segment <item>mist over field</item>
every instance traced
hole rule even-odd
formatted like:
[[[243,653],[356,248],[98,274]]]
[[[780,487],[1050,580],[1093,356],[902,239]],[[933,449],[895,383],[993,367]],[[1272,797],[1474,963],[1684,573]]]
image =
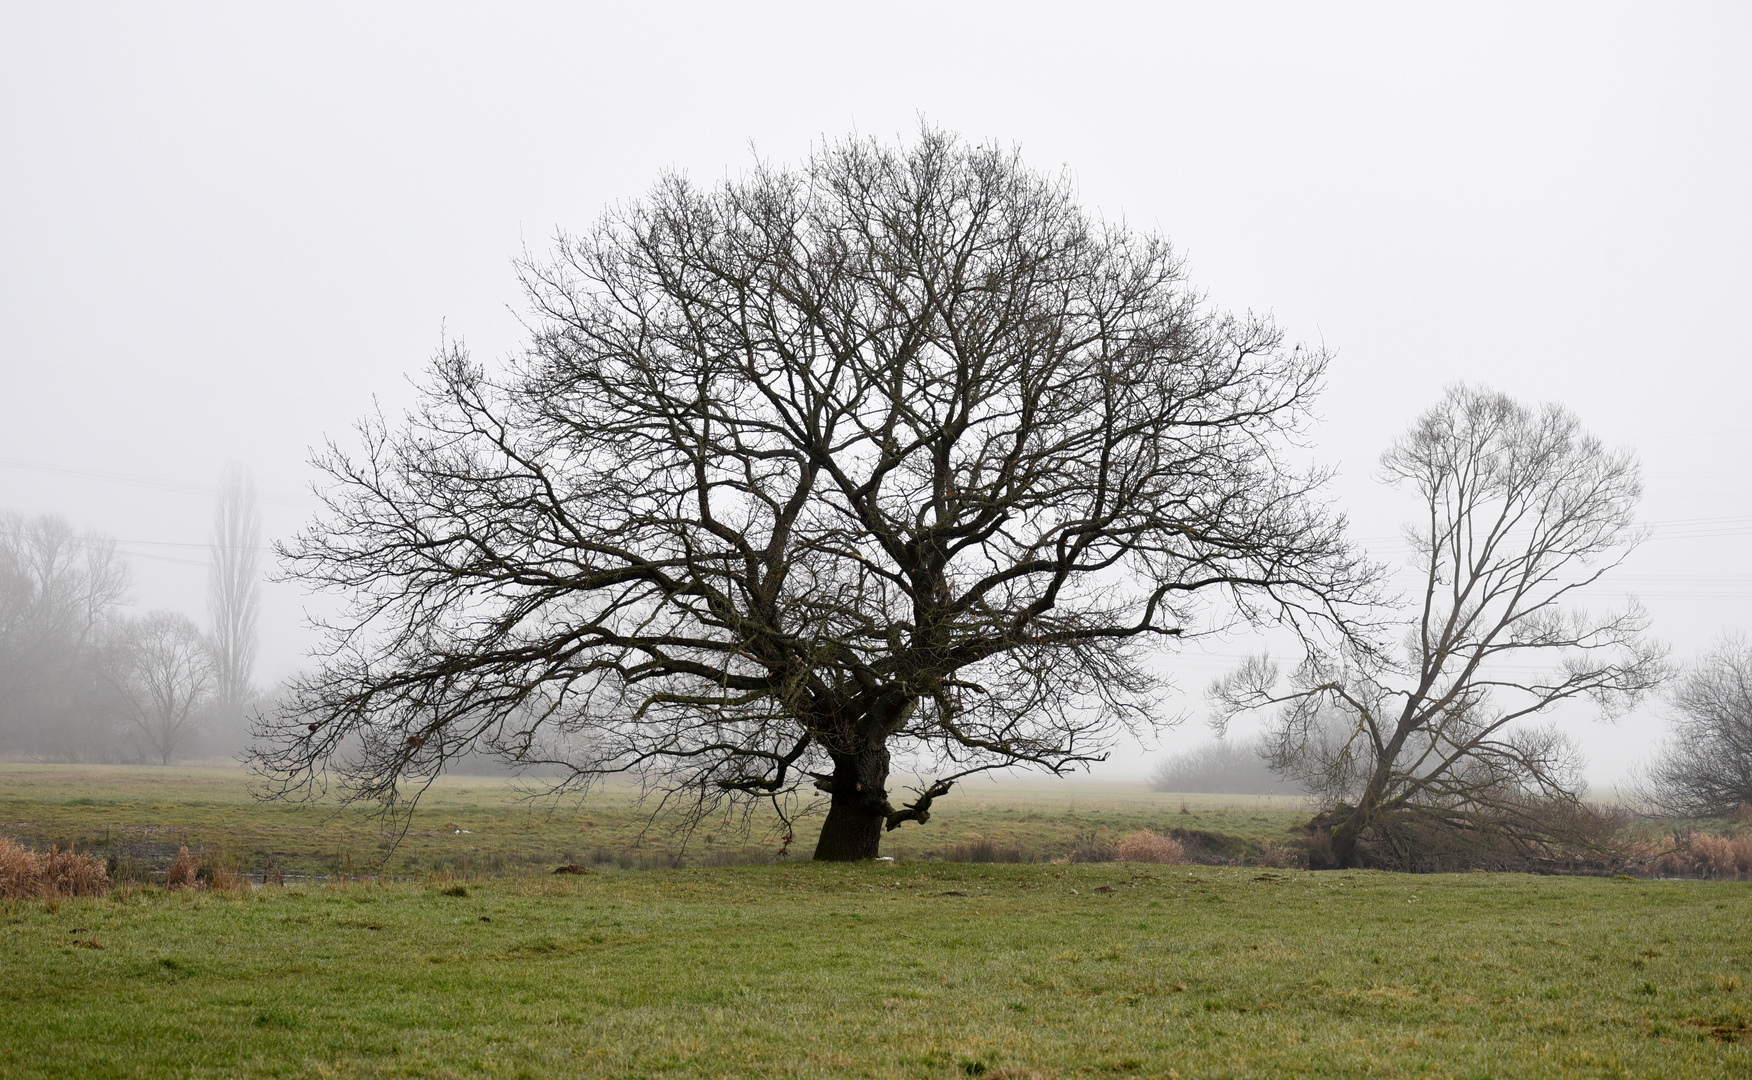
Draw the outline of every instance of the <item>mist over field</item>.
[[[1746,12],[1730,4],[1659,13],[1581,8],[1299,12],[1095,9],[1068,26],[1052,8],[937,13],[922,37],[902,15],[876,22],[772,6],[756,17],[704,8],[686,16],[533,5],[513,11],[303,9],[298,14],[20,10],[5,15],[0,127],[10,148],[0,204],[0,501],[12,550],[59,529],[67,574],[114,577],[72,630],[15,629],[38,651],[9,653],[7,670],[38,689],[9,692],[0,755],[46,760],[148,760],[156,753],[117,687],[117,628],[156,620],[160,642],[212,632],[213,509],[229,461],[255,483],[259,648],[247,675],[256,703],[313,662],[307,616],[330,614],[335,601],[278,581],[270,543],[290,537],[316,513],[310,454],[377,409],[394,418],[415,401],[410,378],[448,340],[490,364],[520,354],[528,335],[513,259],[593,221],[673,168],[705,184],[804,155],[849,130],[889,139],[930,123],[1019,150],[1040,169],[1067,168],[1080,200],[1108,218],[1163,232],[1186,261],[1188,280],[1226,310],[1271,312],[1293,338],[1335,351],[1304,452],[1335,472],[1324,496],[1374,557],[1403,556],[1399,527],[1417,508],[1375,482],[1377,456],[1417,413],[1458,380],[1569,407],[1610,447],[1627,447],[1643,464],[1645,542],[1586,600],[1603,608],[1634,594],[1679,661],[1746,623],[1748,521],[1745,346],[1732,320],[1748,287],[1747,129]],[[1205,685],[1263,647],[1285,656],[1294,644],[1268,632],[1230,632],[1165,649],[1159,665],[1174,687],[1154,719],[1187,722],[1124,740],[1094,775],[1135,779],[1207,742]],[[1595,790],[1613,790],[1668,729],[1659,698],[1608,724],[1568,713]],[[237,709],[209,704],[171,757],[226,758],[244,748]],[[652,80],[642,42],[663,39],[663,78]]]
[[[1752,1077],[1752,348],[1741,324],[1752,289],[1752,5],[891,3],[318,3],[8,4],[0,20],[0,1077],[862,1077]]]

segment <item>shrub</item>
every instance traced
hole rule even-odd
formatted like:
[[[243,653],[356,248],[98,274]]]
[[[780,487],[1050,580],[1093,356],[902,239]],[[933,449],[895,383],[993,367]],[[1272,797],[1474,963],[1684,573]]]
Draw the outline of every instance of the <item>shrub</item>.
[[[1116,854],[1115,846],[1110,837],[1104,835],[1098,830],[1088,830],[1078,836],[1065,860],[1074,863],[1102,863],[1114,861]]]
[[[94,856],[60,851],[52,845],[47,852],[31,852],[10,838],[0,838],[0,899],[49,898],[106,895],[111,885],[103,860]]]
[[[1180,842],[1170,837],[1164,837],[1149,831],[1139,831],[1126,836],[1120,843],[1115,853],[1117,861],[1164,864],[1177,864],[1185,861],[1185,850]]]
[[[1531,796],[1510,789],[1496,791],[1492,800],[1441,804],[1407,803],[1392,811],[1377,813],[1355,848],[1356,864],[1362,868],[1419,873],[1443,873],[1473,870],[1589,874],[1613,872],[1634,854],[1624,833],[1631,819],[1625,811],[1565,798]],[[1330,837],[1352,811],[1343,804],[1316,816],[1307,827],[1310,835],[1305,848],[1311,869],[1336,868]]]
[[[1258,866],[1266,868],[1305,868],[1310,858],[1305,844],[1285,844],[1273,841],[1265,841],[1254,858]]]

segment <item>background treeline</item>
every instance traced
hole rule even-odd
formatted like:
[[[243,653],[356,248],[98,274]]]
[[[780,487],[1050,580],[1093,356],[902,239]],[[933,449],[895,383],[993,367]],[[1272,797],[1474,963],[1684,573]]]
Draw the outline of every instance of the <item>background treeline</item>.
[[[0,753],[59,761],[102,761],[122,758],[127,654],[132,627],[119,610],[127,594],[128,574],[111,541],[77,537],[69,523],[57,517],[26,518],[14,513],[0,514]]]
[[[1249,795],[1299,795],[1307,793],[1303,787],[1273,770],[1268,749],[1262,741],[1237,738],[1224,738],[1166,758],[1157,767],[1151,777],[1151,789],[1161,792]]]
[[[51,762],[127,762],[167,764],[182,760],[234,756],[248,744],[250,714],[271,704],[251,680],[255,660],[260,531],[248,476],[232,467],[222,482],[213,520],[206,629],[179,611],[130,611],[128,568],[112,540],[78,531],[63,518],[0,512],[0,757]],[[1673,729],[1627,792],[1648,811],[1693,820],[1752,818],[1752,645],[1742,636],[1728,636],[1680,670],[1666,697]],[[1223,738],[1165,758],[1152,773],[1151,787],[1162,792],[1313,796],[1325,807],[1343,806],[1356,798],[1368,761],[1353,752],[1351,733],[1339,717],[1321,716],[1289,737]],[[506,764],[477,753],[452,761],[449,771],[478,774],[504,773]]]
[[[260,694],[250,682],[255,659],[259,532],[252,487],[240,469],[227,471],[215,513],[208,598],[209,630],[178,611],[129,611],[129,572],[112,539],[79,533],[64,518],[0,512],[0,757],[56,762],[135,762],[156,764],[235,754],[247,741],[247,715]]]

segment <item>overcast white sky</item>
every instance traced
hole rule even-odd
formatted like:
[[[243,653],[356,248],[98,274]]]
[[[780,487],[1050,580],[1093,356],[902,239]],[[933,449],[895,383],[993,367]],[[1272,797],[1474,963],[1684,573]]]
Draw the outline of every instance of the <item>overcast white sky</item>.
[[[309,514],[307,448],[348,428],[377,395],[393,411],[446,327],[486,359],[518,348],[513,258],[677,168],[710,180],[763,157],[794,161],[825,135],[910,133],[922,117],[975,139],[1017,143],[1037,168],[1070,167],[1088,204],[1170,235],[1216,303],[1273,312],[1293,335],[1337,349],[1317,450],[1342,470],[1336,490],[1365,538],[1391,538],[1408,508],[1372,484],[1374,458],[1407,421],[1457,378],[1568,405],[1609,442],[1635,446],[1646,467],[1652,538],[1616,580],[1650,607],[1660,634],[1685,656],[1726,628],[1752,629],[1748,301],[1752,296],[1752,4],[1309,4],[453,5],[430,3],[261,5],[5,4],[0,21],[0,508],[53,513],[121,539],[135,566],[137,604],[200,613],[211,492],[228,457],[254,469],[270,534],[285,535]],[[263,677],[291,672],[309,643],[296,590],[272,587],[264,605]],[[1611,728],[1581,724],[1599,782],[1610,783],[1660,732],[1652,709]],[[1173,662],[1190,698],[1250,643],[1239,639]],[[1148,764],[1131,753],[1109,771],[1140,773]],[[1170,750],[1203,737],[1196,727],[1167,738]]]

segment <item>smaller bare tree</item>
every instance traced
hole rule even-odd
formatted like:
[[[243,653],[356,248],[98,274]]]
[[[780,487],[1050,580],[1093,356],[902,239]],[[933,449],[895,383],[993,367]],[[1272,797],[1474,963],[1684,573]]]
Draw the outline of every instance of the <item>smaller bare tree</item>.
[[[1726,636],[1685,671],[1672,693],[1671,702],[1676,714],[1673,734],[1652,765],[1641,786],[1647,802],[1666,813],[1695,818],[1727,816],[1752,803],[1752,642],[1743,636]]]
[[[114,680],[121,697],[124,716],[141,758],[167,765],[186,753],[200,732],[216,679],[211,645],[191,620],[175,612],[155,611],[127,624],[117,647]]]
[[[1567,700],[1587,699],[1612,716],[1658,684],[1666,672],[1662,650],[1645,639],[1647,617],[1636,604],[1599,616],[1576,610],[1571,602],[1621,561],[1638,539],[1632,516],[1640,494],[1639,468],[1629,453],[1608,451],[1560,406],[1529,409],[1500,394],[1457,386],[1415,423],[1381,460],[1386,481],[1415,487],[1421,501],[1419,521],[1407,529],[1419,593],[1397,641],[1350,636],[1336,645],[1312,647],[1283,690],[1275,664],[1255,659],[1211,687],[1219,731],[1240,711],[1267,709],[1274,767],[1324,797],[1328,809],[1315,821],[1329,841],[1331,865],[1354,866],[1367,861],[1426,867],[1488,851],[1526,855],[1545,850],[1580,813],[1579,755],[1556,727],[1530,723]]]

